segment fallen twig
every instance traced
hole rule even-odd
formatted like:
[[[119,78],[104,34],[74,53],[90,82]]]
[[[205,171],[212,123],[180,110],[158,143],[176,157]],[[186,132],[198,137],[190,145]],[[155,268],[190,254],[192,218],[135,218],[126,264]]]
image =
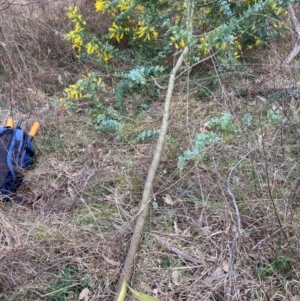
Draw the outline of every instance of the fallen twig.
[[[231,190],[230,185],[231,178],[232,174],[237,167],[244,159],[248,157],[250,153],[257,149],[253,149],[250,151],[241,158],[230,170],[229,174],[227,178],[226,185],[227,191],[232,200],[235,209],[237,221],[237,234],[234,238],[231,245],[230,251],[229,272],[229,283],[228,288],[226,294],[226,300],[229,301],[231,300],[232,284],[233,267],[234,255],[237,241],[240,236],[242,229],[241,219],[238,206],[236,200],[235,196]]]
[[[188,254],[177,248],[169,243],[164,239],[155,234],[151,234],[159,243],[170,251],[176,254],[181,257],[185,260],[190,262],[196,265],[199,265],[200,263],[201,262]]]

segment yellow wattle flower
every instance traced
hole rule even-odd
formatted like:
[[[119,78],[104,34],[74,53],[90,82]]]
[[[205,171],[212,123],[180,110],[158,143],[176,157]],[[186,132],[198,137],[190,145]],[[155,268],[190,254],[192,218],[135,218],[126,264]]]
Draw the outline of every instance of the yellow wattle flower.
[[[109,1],[103,0],[97,0],[95,4],[95,8],[96,12],[98,12],[105,13],[108,2]]]

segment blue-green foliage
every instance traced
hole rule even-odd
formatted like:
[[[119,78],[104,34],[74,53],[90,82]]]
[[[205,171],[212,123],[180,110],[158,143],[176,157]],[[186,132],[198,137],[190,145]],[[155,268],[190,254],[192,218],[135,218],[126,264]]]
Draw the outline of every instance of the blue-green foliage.
[[[231,10],[229,1],[223,0],[219,0],[215,2],[223,9],[223,14],[228,17],[231,17],[233,14],[232,10]]]
[[[268,109],[267,116],[270,120],[272,122],[278,124],[282,122],[283,118],[282,114],[278,114],[274,112],[274,111],[270,109],[269,111]]]
[[[252,126],[253,120],[253,118],[251,114],[249,113],[247,113],[243,115],[242,119],[242,123],[247,126],[249,127]]]
[[[153,66],[147,67],[143,66],[141,67],[137,67],[133,69],[126,74],[121,74],[121,80],[116,87],[116,91],[115,95],[117,108],[122,111],[124,110],[124,99],[126,94],[134,93],[137,88],[142,89],[140,88],[151,90],[152,86],[149,83],[149,76],[156,76],[164,72],[164,67],[160,66]],[[151,93],[153,92],[149,91],[151,95]]]
[[[119,82],[116,87],[115,97],[116,99],[116,106],[119,110],[123,111],[124,101],[124,97],[127,91],[129,91],[129,83],[125,80],[123,80]]]
[[[103,82],[101,81],[97,81],[97,78],[99,78],[99,73],[97,72],[91,72],[88,77],[86,77],[82,78],[77,81],[77,85],[79,85],[81,90],[85,96],[85,97],[89,99],[94,103],[100,102],[99,101],[99,96],[100,92],[103,88],[105,86]]]
[[[157,130],[146,130],[144,131],[143,131],[137,136],[136,141],[139,143],[147,141],[153,138],[157,138],[159,134],[159,131]]]
[[[111,119],[102,119],[99,125],[99,129],[104,132],[118,132],[121,128],[121,123],[115,120]]]
[[[180,172],[183,168],[186,162],[191,160],[195,160],[197,161],[201,159],[205,153],[208,146],[214,144],[215,144],[221,141],[221,138],[217,136],[214,132],[211,132],[207,133],[200,133],[193,141],[192,149],[188,150],[187,150],[182,154],[184,155],[179,156],[177,165]]]
[[[207,124],[207,129],[210,131],[206,133],[200,133],[193,141],[192,149],[184,151],[183,155],[179,156],[177,165],[179,170],[182,170],[187,161],[193,160],[197,161],[201,159],[205,153],[208,146],[219,143],[223,139],[220,137],[225,137],[230,134],[236,132],[237,130],[232,121],[232,116],[229,112],[225,112],[221,117],[215,117],[211,118]]]
[[[152,66],[148,67],[138,67],[132,70],[126,75],[123,77],[126,78],[130,81],[130,83],[129,87],[131,88],[137,85],[146,85],[149,76],[154,76],[164,71],[164,67],[160,66]]]
[[[122,125],[120,121],[120,117],[119,113],[110,106],[101,112],[98,113],[94,120],[95,125],[96,129],[100,130],[104,132],[117,132],[121,129]]]
[[[235,131],[234,124],[233,126],[232,120],[232,116],[229,112],[225,112],[221,117],[214,117],[210,120],[208,124],[208,128],[217,132],[219,132],[223,134],[229,134]]]

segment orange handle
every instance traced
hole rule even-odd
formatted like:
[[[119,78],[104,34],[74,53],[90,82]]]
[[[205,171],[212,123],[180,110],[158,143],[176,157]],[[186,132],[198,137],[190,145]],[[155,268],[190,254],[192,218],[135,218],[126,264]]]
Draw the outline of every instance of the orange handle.
[[[37,133],[40,127],[40,123],[39,122],[35,122],[32,127],[28,135],[32,137],[34,137]]]
[[[9,117],[7,120],[6,126],[12,128],[14,127],[14,122],[13,118]]]

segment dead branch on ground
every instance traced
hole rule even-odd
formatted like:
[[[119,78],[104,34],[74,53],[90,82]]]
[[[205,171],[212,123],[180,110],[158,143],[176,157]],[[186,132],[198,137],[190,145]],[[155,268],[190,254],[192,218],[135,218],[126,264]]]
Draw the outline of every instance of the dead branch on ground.
[[[175,80],[177,72],[179,71],[189,50],[189,46],[186,46],[179,57],[170,74],[164,109],[163,118],[159,136],[153,158],[145,184],[139,211],[129,247],[124,265],[123,270],[118,282],[116,289],[115,301],[120,301],[119,297],[120,293],[125,286],[123,284],[129,282],[133,272],[135,258],[138,251],[143,233],[146,220],[149,212],[153,185],[164,147],[169,122],[171,101],[173,93]],[[190,8],[188,11],[188,17],[189,21],[187,25],[187,30],[191,35],[192,29],[193,1],[191,1]],[[126,295],[123,290],[122,295]]]

